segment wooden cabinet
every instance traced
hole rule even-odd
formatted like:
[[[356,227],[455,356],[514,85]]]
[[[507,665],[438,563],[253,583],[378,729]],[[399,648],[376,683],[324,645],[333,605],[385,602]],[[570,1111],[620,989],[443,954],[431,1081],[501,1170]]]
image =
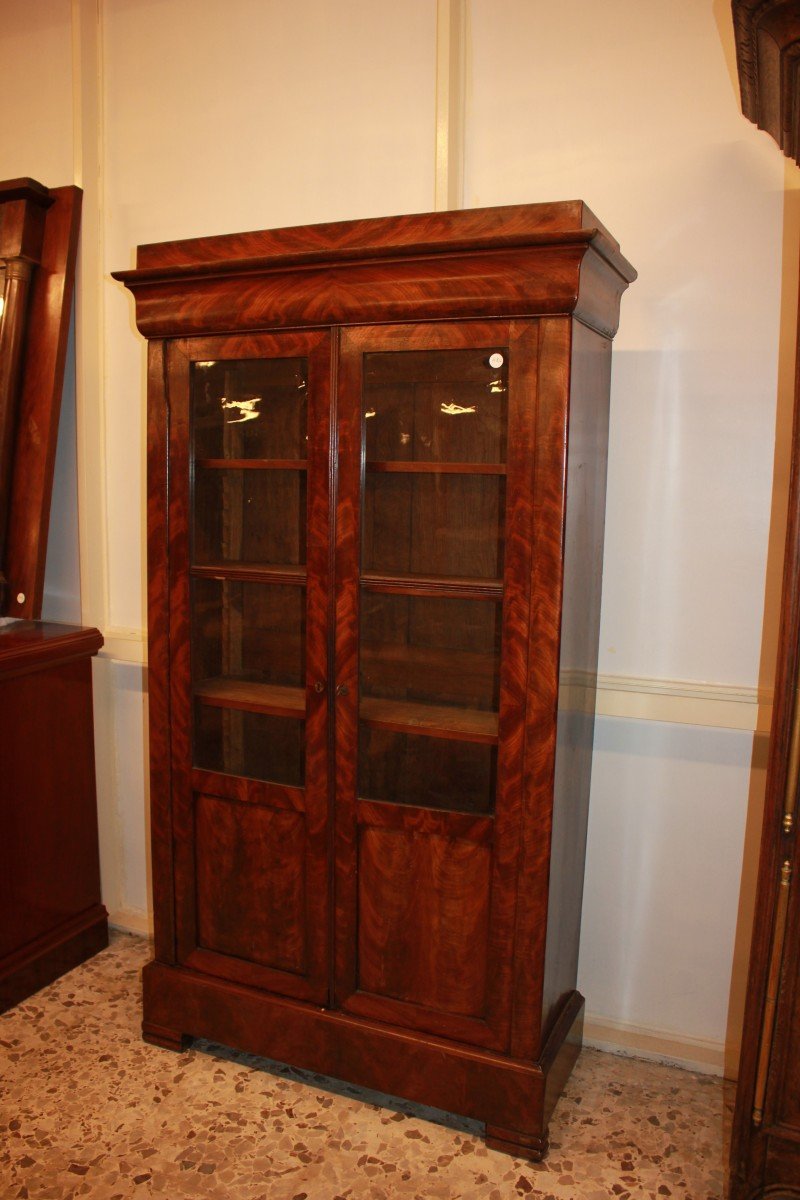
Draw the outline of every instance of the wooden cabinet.
[[[136,295],[138,326],[149,339],[150,687],[156,954],[144,977],[144,1034],[158,1044],[179,1047],[187,1037],[203,1036],[481,1119],[490,1145],[536,1158],[545,1151],[548,1116],[579,1049],[583,1002],[575,987],[591,753],[602,559],[610,355],[621,295],[635,274],[589,209],[577,202],[355,222],[140,247],[137,270],[118,274]]]
[[[0,622],[0,724],[3,750],[0,783],[0,819],[3,835],[0,851],[0,1013],[14,1005],[109,944],[106,911],[101,903],[92,718],[91,657],[100,649],[103,639],[97,630],[39,621]]]
[[[101,904],[93,742],[91,659],[104,642],[97,630],[41,621],[48,524],[80,217],[81,191],[73,186],[49,189],[29,178],[0,182],[0,830],[0,1012],[11,1007],[108,944],[107,913]]]
[[[731,1200],[800,1200],[800,842],[798,838],[800,774],[800,362],[798,358],[792,441],[791,473],[777,670],[752,947],[731,1153]],[[796,0],[733,0],[732,7],[743,112],[761,128],[769,132],[788,156],[800,164],[800,79],[797,68],[800,45],[800,6]]]

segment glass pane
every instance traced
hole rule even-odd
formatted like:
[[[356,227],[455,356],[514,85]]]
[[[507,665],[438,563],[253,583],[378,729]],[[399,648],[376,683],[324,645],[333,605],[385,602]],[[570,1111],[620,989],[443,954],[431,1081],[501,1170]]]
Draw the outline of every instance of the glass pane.
[[[440,599],[363,592],[361,600],[361,688],[363,697],[412,701],[496,712],[498,708],[501,625],[501,604],[493,601]]]
[[[192,586],[192,677],[195,686],[213,679],[238,679],[273,685],[301,688],[305,679],[305,591],[303,587],[273,586],[244,582],[207,579],[195,579]]]
[[[299,787],[304,784],[304,721],[209,705],[196,700],[195,705],[195,765],[201,769]]]
[[[253,469],[206,469],[198,466],[195,473],[194,502],[194,563],[198,565],[220,563],[244,563],[268,565],[300,565],[306,562],[306,476],[305,470]]]
[[[420,474],[372,472],[367,465],[363,516],[362,571],[375,573],[490,579],[501,578],[503,570],[506,477],[499,475],[475,474]]]
[[[490,813],[494,805],[497,751],[495,746],[406,734],[367,727],[362,724],[360,729],[358,790],[360,797],[388,802],[475,813]]]
[[[308,371],[306,358],[196,362],[191,365],[192,422],[195,460],[250,459],[302,460],[306,458],[306,394]]]
[[[387,461],[504,463],[506,453],[508,350],[503,348],[374,353],[364,356],[364,411],[367,460]]]

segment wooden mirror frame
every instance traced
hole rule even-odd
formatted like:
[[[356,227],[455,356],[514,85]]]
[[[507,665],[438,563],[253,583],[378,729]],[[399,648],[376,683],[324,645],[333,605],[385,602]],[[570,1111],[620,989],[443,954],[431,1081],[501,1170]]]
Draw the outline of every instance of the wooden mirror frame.
[[[74,185],[50,190],[30,178],[0,182],[0,280],[4,304],[0,318],[0,615],[38,620],[41,613],[52,485],[75,270],[82,192]]]

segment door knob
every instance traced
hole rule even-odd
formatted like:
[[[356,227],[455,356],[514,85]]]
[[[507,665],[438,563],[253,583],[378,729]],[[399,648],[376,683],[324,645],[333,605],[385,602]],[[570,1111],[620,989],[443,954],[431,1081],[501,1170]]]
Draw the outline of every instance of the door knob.
[[[349,694],[349,689],[348,685],[344,684],[339,684],[336,689],[336,695],[344,697]]]

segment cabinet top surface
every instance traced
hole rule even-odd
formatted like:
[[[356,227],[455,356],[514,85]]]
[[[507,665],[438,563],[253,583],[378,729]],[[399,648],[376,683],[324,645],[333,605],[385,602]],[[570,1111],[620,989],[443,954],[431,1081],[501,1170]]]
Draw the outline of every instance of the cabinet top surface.
[[[618,243],[582,201],[564,201],[373,218],[153,243],[138,247],[136,271],[114,272],[114,277],[124,282],[144,281],[148,277],[207,273],[215,268],[237,269],[257,262],[288,265],[333,260],[352,260],[543,244],[590,243],[630,283],[637,274],[620,252]]]
[[[12,620],[0,624],[0,674],[29,663],[49,663],[79,656],[95,654],[103,644],[103,638],[97,629],[54,622],[26,620]]]

